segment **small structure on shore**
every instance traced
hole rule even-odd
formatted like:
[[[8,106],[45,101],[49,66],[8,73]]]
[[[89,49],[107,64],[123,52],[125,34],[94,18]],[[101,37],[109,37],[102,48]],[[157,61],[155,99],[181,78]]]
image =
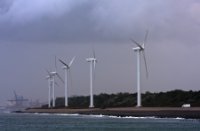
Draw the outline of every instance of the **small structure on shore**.
[[[183,104],[182,107],[185,108],[190,108],[192,106],[189,104]]]

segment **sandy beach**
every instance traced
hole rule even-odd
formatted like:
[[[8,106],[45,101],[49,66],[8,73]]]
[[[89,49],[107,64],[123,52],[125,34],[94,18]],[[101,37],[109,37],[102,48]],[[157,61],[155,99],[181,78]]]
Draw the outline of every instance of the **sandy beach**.
[[[77,114],[82,114],[91,115],[89,114],[96,115],[105,115],[120,116],[124,117],[126,116],[145,117],[151,117],[151,116],[163,118],[178,118],[176,117],[185,118],[200,119],[200,107],[185,108],[181,108],[163,107],[142,107],[138,108],[134,107],[127,107],[125,108],[111,108],[101,109],[97,108],[87,109],[71,109],[67,108],[55,109],[41,109],[37,108],[33,109],[28,109],[22,112],[23,113],[58,113]]]

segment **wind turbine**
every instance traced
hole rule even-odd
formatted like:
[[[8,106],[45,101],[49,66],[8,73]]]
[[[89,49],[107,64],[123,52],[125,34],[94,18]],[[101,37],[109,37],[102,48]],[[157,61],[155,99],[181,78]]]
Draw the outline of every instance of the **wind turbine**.
[[[141,79],[141,75],[140,60],[142,54],[143,56],[143,57],[145,65],[146,73],[146,77],[148,77],[148,71],[146,59],[145,54],[145,44],[147,40],[148,32],[147,30],[145,36],[144,41],[143,43],[139,43],[132,39],[131,40],[137,47],[132,48],[137,54],[137,107],[141,107],[142,106],[141,103],[141,89],[140,85],[141,87],[141,82],[140,77]]]
[[[65,107],[68,107],[68,77],[67,79],[68,73],[72,64],[75,59],[75,57],[73,57],[69,64],[67,64],[63,61],[60,59],[58,60],[64,65],[63,68],[65,72]]]
[[[89,58],[86,59],[87,62],[90,62],[90,103],[89,107],[92,108],[94,107],[93,96],[93,79],[94,81],[93,77],[94,79],[93,74],[95,73],[93,73],[95,70],[96,65],[97,61],[96,57],[95,56],[95,52],[93,49],[93,57]]]
[[[50,74],[52,78],[52,96],[53,100],[52,104],[53,102],[53,107],[55,107],[55,83],[56,85],[55,79],[56,75],[64,84],[64,81],[57,72],[57,66],[56,61],[57,59],[55,55],[55,71],[50,72]]]
[[[58,86],[59,86],[57,82],[54,81],[52,72],[49,72],[47,69],[46,71],[48,75],[47,74],[46,78],[48,81],[48,90],[49,88],[48,95],[48,106],[50,109],[52,105],[51,105],[51,98],[52,100],[52,104],[53,104],[54,99],[54,95],[53,86],[57,85]]]

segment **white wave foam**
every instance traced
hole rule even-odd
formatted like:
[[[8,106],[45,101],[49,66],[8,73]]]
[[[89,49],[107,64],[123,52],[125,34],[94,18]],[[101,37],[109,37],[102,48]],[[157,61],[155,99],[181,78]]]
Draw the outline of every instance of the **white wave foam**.
[[[55,114],[53,115],[64,116],[80,116],[80,114],[75,114],[77,113],[73,114],[66,114],[63,113],[59,114]]]
[[[186,118],[176,117],[178,118],[173,118],[179,120],[184,120]]]
[[[49,113],[34,113],[34,115],[52,115]]]
[[[33,113],[36,115],[50,115],[65,116],[73,116],[71,117],[75,116],[73,117],[77,116],[86,117],[101,118],[106,117],[104,118],[108,117],[107,118],[124,119],[168,119],[181,120],[185,120],[185,118],[178,117],[176,118],[161,118],[153,116],[149,117],[141,117],[127,116],[122,116],[124,117],[120,116],[113,116],[105,115],[99,114],[101,115],[97,115],[89,114],[91,115],[78,114],[74,114],[60,113],[55,114],[49,113]]]
[[[127,116],[123,117],[119,116],[107,116],[110,118],[116,118],[120,119],[118,118],[125,119],[170,119],[181,120],[185,120],[185,118],[178,117],[176,118],[161,118],[153,116],[149,117],[141,117]]]
[[[81,114],[74,114],[60,113],[33,113],[36,115],[46,115],[44,116],[48,115],[52,115],[63,116],[79,116]]]
[[[101,114],[99,115],[91,115],[93,114],[87,116],[94,117],[101,118],[106,116]]]
[[[151,117],[141,117],[127,116],[123,117],[119,116],[109,116],[107,117],[113,118],[117,118],[130,119],[157,119],[157,118],[153,116]]]
[[[114,118],[121,118],[123,117],[117,116],[109,116],[107,117]]]
[[[157,119],[157,118],[153,116],[151,117],[135,117],[131,116],[127,116],[122,118],[136,119]]]

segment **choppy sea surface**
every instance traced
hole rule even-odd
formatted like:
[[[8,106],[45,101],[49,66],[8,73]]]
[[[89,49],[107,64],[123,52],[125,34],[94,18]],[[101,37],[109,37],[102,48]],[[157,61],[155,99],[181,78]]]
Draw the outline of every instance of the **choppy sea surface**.
[[[68,114],[28,114],[0,113],[0,131],[200,131],[200,120],[194,119],[172,118],[165,118],[145,117],[120,117],[112,116],[94,115],[90,115]]]

